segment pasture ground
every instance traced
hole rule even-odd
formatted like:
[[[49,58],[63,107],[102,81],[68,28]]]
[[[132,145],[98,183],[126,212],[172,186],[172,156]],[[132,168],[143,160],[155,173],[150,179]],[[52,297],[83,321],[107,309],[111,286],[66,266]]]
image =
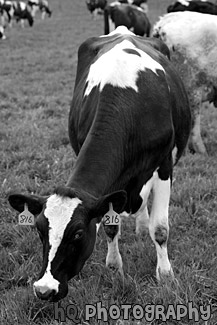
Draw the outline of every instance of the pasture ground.
[[[33,296],[32,285],[40,272],[42,248],[36,230],[28,226],[24,227],[18,225],[17,213],[9,207],[6,197],[9,191],[15,190],[46,195],[58,185],[66,183],[75,157],[69,143],[67,131],[67,121],[76,72],[77,50],[80,43],[88,37],[103,34],[102,16],[94,21],[86,10],[85,0],[50,0],[53,16],[42,21],[37,17],[34,27],[23,29],[15,23],[13,29],[7,28],[6,32],[8,39],[0,43],[0,157],[0,281],[0,325],[33,325],[37,324],[50,325],[62,324],[54,319],[54,308],[52,303],[40,301]],[[69,295],[60,303],[65,309],[68,304],[76,304],[81,320],[80,324],[105,324],[93,318],[90,322],[85,322],[82,315],[86,304],[94,304],[100,300],[104,306],[127,304],[162,304],[166,307],[170,304],[186,304],[191,301],[195,307],[211,305],[212,317],[208,322],[200,320],[198,324],[217,325],[217,151],[217,111],[212,107],[204,110],[202,120],[203,137],[209,153],[208,157],[188,154],[182,158],[175,170],[170,209],[170,235],[168,247],[170,259],[173,265],[176,281],[158,284],[155,279],[156,254],[155,249],[148,235],[136,238],[134,220],[123,220],[122,235],[120,242],[120,249],[124,262],[125,282],[113,276],[105,267],[106,245],[104,233],[100,231],[93,255],[87,262],[80,275],[70,281]],[[180,321],[171,319],[166,322],[155,320],[149,322],[133,320],[133,314],[129,321],[110,321],[106,324],[131,325],[159,324],[196,324],[186,316]],[[153,24],[166,10],[169,0],[149,0],[149,16]],[[71,319],[66,319],[66,324],[72,324]]]

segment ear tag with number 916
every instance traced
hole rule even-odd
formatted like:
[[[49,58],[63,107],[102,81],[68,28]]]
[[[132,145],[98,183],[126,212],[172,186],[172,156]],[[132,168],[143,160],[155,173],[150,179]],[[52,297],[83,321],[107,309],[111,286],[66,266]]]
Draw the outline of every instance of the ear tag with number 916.
[[[28,210],[28,206],[25,202],[24,207],[24,211],[20,213],[18,217],[18,221],[19,225],[23,225],[24,226],[28,225],[33,226],[34,224],[34,215]]]
[[[112,203],[109,203],[109,210],[104,216],[104,225],[120,225],[120,215],[116,212],[113,210],[113,206]]]

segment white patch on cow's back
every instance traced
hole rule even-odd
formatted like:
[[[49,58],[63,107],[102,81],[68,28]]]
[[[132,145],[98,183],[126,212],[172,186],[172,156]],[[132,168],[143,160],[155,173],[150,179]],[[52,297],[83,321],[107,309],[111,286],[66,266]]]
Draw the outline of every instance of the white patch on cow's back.
[[[138,73],[147,69],[152,70],[156,75],[158,70],[165,72],[162,66],[158,62],[151,58],[148,54],[136,47],[133,43],[128,40],[125,40],[115,45],[115,46],[110,50],[98,58],[90,67],[88,76],[86,81],[87,83],[87,87],[84,95],[89,95],[92,89],[96,86],[100,86],[100,90],[101,92],[106,84],[110,84],[117,87],[125,88],[129,87],[133,89],[138,93],[138,87],[136,83],[138,77]],[[124,49],[133,49],[137,51],[139,55],[130,54],[124,51]],[[116,29],[117,33],[120,29]]]
[[[78,198],[61,197],[61,196],[54,194],[48,198],[45,210],[44,215],[48,220],[49,226],[48,224],[49,230],[49,242],[50,248],[48,256],[48,262],[47,267],[45,273],[41,279],[34,283],[34,287],[39,289],[41,293],[45,292],[48,288],[54,290],[58,292],[59,281],[53,278],[51,271],[51,263],[54,258],[58,248],[60,246],[63,236],[65,230],[70,221],[74,211],[77,207],[77,206],[83,202]]]

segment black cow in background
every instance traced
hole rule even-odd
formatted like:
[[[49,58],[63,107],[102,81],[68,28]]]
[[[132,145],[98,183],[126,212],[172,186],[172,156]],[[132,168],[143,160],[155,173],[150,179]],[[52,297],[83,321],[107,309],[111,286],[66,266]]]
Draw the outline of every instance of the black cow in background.
[[[168,13],[172,12],[183,11],[193,11],[197,12],[202,13],[217,15],[217,5],[213,3],[208,1],[195,0],[193,1],[178,1],[168,6],[167,11]]]
[[[107,0],[86,0],[86,4],[88,9],[93,16],[94,16],[98,13],[102,14],[107,4]]]
[[[149,20],[145,12],[140,8],[133,5],[116,3],[112,3],[105,8],[104,13],[104,31],[105,35],[109,34],[111,28],[110,27],[111,23],[113,23],[115,27],[115,28],[122,25],[127,27],[128,29],[132,29],[135,34],[140,36],[144,36],[144,35],[148,37],[150,35],[151,25]]]

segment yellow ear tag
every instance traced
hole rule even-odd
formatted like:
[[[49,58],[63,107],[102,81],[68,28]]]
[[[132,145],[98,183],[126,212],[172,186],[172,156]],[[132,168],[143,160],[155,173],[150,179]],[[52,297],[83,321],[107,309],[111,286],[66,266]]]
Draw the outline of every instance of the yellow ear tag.
[[[120,215],[113,210],[113,206],[112,203],[109,203],[109,210],[104,216],[104,225],[120,225]]]
[[[24,210],[23,212],[19,214],[18,219],[18,224],[21,225],[25,226],[28,225],[33,226],[34,224],[34,216],[30,211],[29,213],[28,206],[25,202],[24,206]]]

